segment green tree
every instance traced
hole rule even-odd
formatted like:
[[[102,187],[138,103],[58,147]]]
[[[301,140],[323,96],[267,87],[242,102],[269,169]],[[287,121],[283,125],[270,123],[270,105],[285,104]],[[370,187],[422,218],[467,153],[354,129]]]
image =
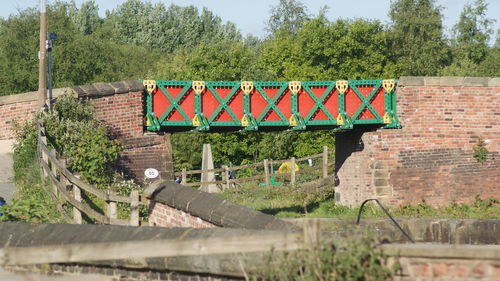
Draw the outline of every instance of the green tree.
[[[453,38],[452,42],[453,58],[452,64],[444,69],[441,74],[445,75],[468,76],[480,75],[480,65],[485,59],[490,51],[488,44],[490,37],[493,32],[491,26],[494,21],[486,18],[487,5],[484,0],[477,0],[472,4],[465,5],[458,22],[453,29]]]
[[[270,17],[267,23],[267,28],[272,34],[279,30],[286,30],[292,33],[296,33],[309,18],[306,7],[304,4],[299,1],[295,0],[281,0],[277,6],[273,6],[270,11]]]
[[[488,54],[479,66],[478,72],[478,76],[489,77],[500,77],[500,29],[497,32],[497,37],[495,45],[489,50]]]
[[[154,62],[160,57],[159,53],[141,46],[122,44],[118,42],[109,40],[107,37],[112,37],[112,33],[104,29],[100,29],[89,35],[79,35],[78,39],[67,43],[54,49],[54,77],[57,87],[77,85],[83,85],[96,82],[103,82],[138,79],[144,79],[147,74],[151,69],[150,65],[143,62]]]
[[[160,49],[167,52],[172,52],[183,47],[192,48],[200,43],[216,42],[222,39],[240,40],[241,36],[235,25],[231,23],[223,24],[221,18],[213,14],[212,12],[205,8],[200,13],[196,7],[192,6],[183,7],[172,5],[167,8],[161,3],[152,4],[149,0],[145,2],[138,0],[128,0],[107,14],[105,21],[115,29],[116,29],[122,42],[128,43]]]
[[[389,53],[386,47],[387,43],[387,34],[380,22],[376,21],[356,20],[338,20],[330,23],[322,14],[305,24],[295,35],[285,31],[276,32],[264,45],[262,52],[259,58],[259,65],[275,75],[278,80],[325,80],[348,79],[377,79],[395,76],[395,66],[389,59]]]
[[[449,63],[450,53],[443,34],[443,30],[441,8],[435,5],[435,0],[397,0],[391,4],[389,15],[391,20],[389,48],[393,60],[398,63],[399,72],[399,76],[408,75],[436,75],[441,68]]]
[[[158,71],[155,76],[162,79],[183,80],[262,80],[269,77],[262,69],[258,69],[255,63],[257,59],[257,54],[254,49],[249,47],[243,43],[227,40],[223,40],[217,43],[211,44],[202,43],[197,46],[191,51],[187,49],[183,49],[173,54],[166,56],[166,58],[160,61],[156,67]]]
[[[95,1],[96,0],[89,0],[82,3],[79,9],[76,6],[74,0],[70,3],[70,11],[69,15],[76,27],[81,33],[86,35],[92,33],[98,29],[102,25],[103,21],[99,16],[99,8]]]
[[[35,9],[31,8],[22,11],[17,15],[9,17],[8,19],[0,22],[0,82],[0,95],[6,95],[29,91],[35,91],[38,87],[38,64],[39,34],[39,12]],[[49,23],[49,31],[58,34],[58,38],[56,42],[54,50],[74,40],[78,33],[68,15],[68,5],[63,5],[57,4],[47,8]]]

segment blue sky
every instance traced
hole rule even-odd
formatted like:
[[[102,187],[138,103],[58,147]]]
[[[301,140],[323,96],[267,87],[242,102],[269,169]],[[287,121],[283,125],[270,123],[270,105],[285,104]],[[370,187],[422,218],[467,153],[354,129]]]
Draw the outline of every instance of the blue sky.
[[[173,3],[181,6],[192,5],[199,7],[206,7],[218,15],[225,21],[233,21],[241,31],[245,35],[250,33],[257,36],[262,36],[266,34],[264,27],[269,14],[270,7],[277,4],[279,0],[253,0],[249,1],[227,0],[152,0],[152,2],[162,2],[168,5]],[[320,8],[325,5],[329,6],[328,19],[344,18],[357,18],[378,19],[385,23],[389,20],[387,16],[391,0],[301,0],[307,7],[310,14],[317,14]],[[443,7],[444,23],[448,31],[457,21],[464,4],[474,0],[438,0],[437,3]],[[0,0],[0,17],[6,18],[11,14],[17,13],[17,10],[29,7],[37,7],[40,0]],[[496,20],[495,25],[495,29],[500,29],[500,0],[487,0],[488,5],[488,17]],[[104,15],[105,10],[109,10],[126,1],[124,0],[95,0],[99,6],[101,15]],[[77,6],[84,0],[76,0]],[[46,0],[48,3],[52,0]]]

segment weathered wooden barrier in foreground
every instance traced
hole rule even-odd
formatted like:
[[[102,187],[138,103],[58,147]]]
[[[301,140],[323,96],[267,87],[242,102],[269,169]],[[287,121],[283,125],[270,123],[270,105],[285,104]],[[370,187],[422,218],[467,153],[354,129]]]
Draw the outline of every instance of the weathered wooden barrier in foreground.
[[[137,190],[132,191],[129,197],[118,195],[116,192],[109,190],[104,191],[82,181],[77,175],[73,175],[66,167],[66,161],[59,158],[55,149],[48,148],[47,139],[44,124],[38,122],[38,146],[40,158],[41,175],[45,178],[49,178],[52,184],[52,189],[47,188],[47,191],[55,203],[58,209],[67,222],[72,222],[78,224],[82,224],[82,213],[99,223],[108,224],[139,226],[139,204],[147,205],[147,201],[141,196]],[[85,201],[82,195],[82,190],[84,195],[87,193],[93,195],[106,203],[106,211],[102,213],[89,206]],[[128,220],[118,219],[117,203],[125,203],[130,205],[130,217]],[[62,205],[69,203],[73,208],[73,213],[71,216],[68,212]]]
[[[27,247],[6,247],[0,249],[0,265],[21,265],[55,263],[66,263],[148,258],[210,255],[238,253],[240,254],[275,251],[291,251],[311,248],[320,241],[319,221],[315,220],[305,225],[302,233],[298,232],[254,231],[256,233],[239,236],[215,237],[192,239],[164,239],[142,240],[114,242],[78,243],[73,244]],[[188,234],[192,230],[188,229],[183,233]]]

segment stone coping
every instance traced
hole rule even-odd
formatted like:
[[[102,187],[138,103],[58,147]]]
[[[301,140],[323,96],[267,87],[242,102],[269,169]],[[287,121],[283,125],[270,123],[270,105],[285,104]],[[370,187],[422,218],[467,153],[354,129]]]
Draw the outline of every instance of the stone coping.
[[[12,247],[35,246],[42,246],[87,243],[125,242],[128,241],[140,241],[156,239],[181,240],[200,239],[222,237],[235,237],[249,235],[263,235],[277,233],[284,233],[281,231],[276,231],[249,229],[207,228],[174,228],[152,227],[140,226],[142,227],[129,226],[86,224],[40,224],[30,223],[2,222],[0,225],[0,245],[8,245]]]
[[[382,251],[386,254],[390,256],[414,257],[421,258],[457,259],[500,260],[500,245],[458,245],[428,244],[418,243],[416,244],[386,244],[381,246]]]
[[[395,218],[400,225],[416,242],[431,243],[460,244],[477,244],[500,245],[500,219],[464,219],[430,218]],[[387,236],[394,242],[406,242],[407,238],[398,230],[388,218],[369,219],[363,218],[360,222],[361,227],[370,227],[379,234]],[[318,218],[321,230],[326,231],[331,231],[347,229],[355,226],[355,219]],[[284,219],[287,221],[295,224],[301,226],[310,219],[306,218],[299,218],[297,219]]]
[[[211,194],[178,184],[172,181],[166,181],[157,183],[146,190],[148,197],[153,201],[164,204],[195,216],[216,225],[231,228],[278,230],[300,230],[298,226],[280,219],[228,201]]]
[[[452,76],[434,77],[412,76],[404,76],[400,78],[399,77],[398,86],[453,86],[476,87],[500,87],[500,77],[458,77]]]
[[[129,81],[125,81],[105,83],[96,83],[88,85],[53,89],[53,97],[58,97],[66,93],[70,93],[74,94],[78,97],[95,97],[134,92],[143,91],[145,86],[138,80],[131,80]],[[0,106],[20,102],[34,101],[38,100],[38,91],[24,93],[4,96],[0,96]]]
[[[51,224],[42,224],[3,222],[0,226],[0,245],[12,247],[28,247],[74,244],[156,240],[162,239],[179,241],[183,240],[232,237],[256,235],[281,234],[283,231],[277,231],[246,229],[216,228],[183,228],[143,227],[108,225],[101,225]],[[233,254],[200,255],[192,256],[183,256],[163,258],[145,258],[102,261],[82,262],[81,264],[102,266],[115,268],[117,267],[153,270],[170,270],[184,272],[213,274],[227,276],[243,276],[242,265],[253,263],[261,258],[262,253],[250,253],[246,254],[237,253]]]

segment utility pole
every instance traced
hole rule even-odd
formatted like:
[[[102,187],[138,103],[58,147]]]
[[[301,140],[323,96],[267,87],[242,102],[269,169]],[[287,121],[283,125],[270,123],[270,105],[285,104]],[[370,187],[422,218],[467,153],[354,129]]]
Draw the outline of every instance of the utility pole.
[[[46,67],[47,64],[46,59],[47,22],[46,5],[45,0],[40,0],[40,31],[39,54],[39,89],[38,87],[39,97],[38,101],[40,108],[44,104],[47,98],[46,87],[47,78]]]

